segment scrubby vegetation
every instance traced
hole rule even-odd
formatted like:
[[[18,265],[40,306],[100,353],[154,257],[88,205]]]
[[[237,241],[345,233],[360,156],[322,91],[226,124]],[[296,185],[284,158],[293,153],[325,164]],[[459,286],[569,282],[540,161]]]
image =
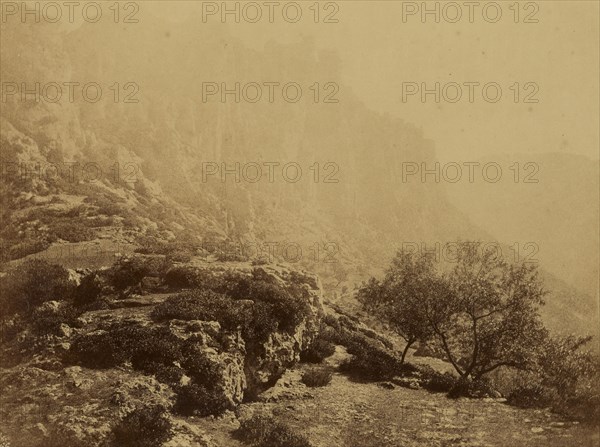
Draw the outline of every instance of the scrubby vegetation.
[[[523,372],[507,372],[510,383],[506,391],[509,403],[523,408],[551,408],[555,411],[569,417],[593,422],[600,420],[600,389],[598,385],[600,381],[600,360],[596,354],[583,349],[592,337],[579,337],[571,336],[563,337],[549,336],[540,348],[540,354],[537,359],[535,367]]]
[[[311,445],[305,436],[296,433],[287,426],[274,420],[272,417],[257,415],[242,421],[237,435],[246,443],[254,447],[311,447]]]
[[[189,269],[170,269],[166,274],[169,284],[191,284],[198,288],[180,294],[170,298],[154,310],[152,316],[157,321],[164,321],[169,319],[218,321],[225,329],[232,330],[241,328],[245,341],[265,341],[271,333],[278,330],[292,333],[309,313],[309,307],[305,297],[304,290],[298,287],[284,287],[271,281],[268,277],[261,276],[260,270],[255,270],[252,277],[230,273],[215,277]]]
[[[343,316],[338,319],[329,314],[324,320],[320,335],[323,340],[329,343],[343,345],[352,357],[344,362],[340,366],[341,371],[359,380],[374,381],[388,380],[393,377],[405,375],[415,371],[415,367],[409,364],[405,364],[397,353],[389,349],[379,339],[366,335],[359,328],[357,323]]]
[[[134,410],[122,419],[118,424],[113,427],[112,434],[112,446],[117,447],[160,447],[173,436],[172,428],[172,424],[168,417],[165,409],[160,406],[152,406]]]
[[[234,409],[231,405],[224,397],[222,393],[208,387],[193,383],[185,386],[180,386],[176,388],[177,394],[177,398],[174,410],[178,413],[185,416],[190,416],[194,415],[202,417],[221,414],[225,411]]]
[[[35,335],[57,335],[60,324],[73,324],[74,320],[81,314],[81,310],[73,306],[73,298],[77,289],[76,283],[72,281],[67,270],[58,265],[51,264],[43,260],[34,259],[28,260],[8,271],[6,275],[0,279],[0,338],[2,342],[10,341],[21,331],[29,327]]]
[[[158,234],[154,234],[139,236],[137,240],[138,247],[135,252],[146,254],[156,254],[165,255],[168,261],[175,262],[189,262],[201,249],[201,245],[199,240],[190,234],[186,233],[181,233],[175,239],[167,240]]]
[[[173,334],[165,327],[146,327],[138,325],[118,325],[114,324],[103,333],[77,336],[65,357],[67,363],[78,364],[86,367],[99,369],[115,367],[129,362],[132,367],[147,374],[152,374],[160,381],[170,385],[177,393],[176,411],[186,415],[197,415],[204,416],[221,413],[231,407],[218,388],[222,377],[222,366],[218,363],[210,360],[205,352],[200,348],[196,339],[192,337],[186,340],[181,339]],[[183,386],[180,382],[184,374],[191,379],[191,383]]]
[[[300,357],[301,361],[307,363],[321,363],[325,359],[330,356],[334,354],[335,350],[335,344],[325,339],[321,336],[318,336],[310,345],[307,349],[301,352]]]
[[[310,387],[322,387],[327,385],[331,382],[333,374],[329,368],[321,367],[313,367],[304,372],[302,376],[302,383]]]
[[[70,298],[75,288],[75,284],[70,280],[68,271],[60,266],[49,263],[43,260],[34,259],[25,261],[22,265],[9,271],[6,276],[0,279],[0,315],[9,316],[17,313],[30,314],[44,302],[54,300],[66,300]]]

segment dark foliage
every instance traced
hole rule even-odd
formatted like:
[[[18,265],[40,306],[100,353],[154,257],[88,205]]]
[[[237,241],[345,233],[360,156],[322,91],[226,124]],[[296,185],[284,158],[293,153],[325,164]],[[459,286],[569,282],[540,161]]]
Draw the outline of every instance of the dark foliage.
[[[522,408],[541,408],[550,407],[556,398],[555,393],[550,388],[537,384],[532,384],[528,385],[524,385],[517,388],[508,396],[507,401],[510,405],[516,406]]]
[[[107,274],[113,287],[117,290],[123,290],[129,287],[137,285],[141,282],[142,278],[149,275],[151,269],[142,257],[133,257],[131,258],[122,258],[116,262],[110,269]]]
[[[276,421],[271,417],[257,415],[242,421],[237,435],[246,443],[255,447],[311,447],[309,441],[303,436],[293,432],[289,427]]]
[[[96,301],[100,296],[102,292],[102,284],[101,280],[96,272],[92,272],[92,273],[85,275],[81,280],[74,293],[74,305],[81,307],[87,306]]]
[[[494,391],[488,380],[484,378],[476,380],[462,378],[457,380],[455,385],[450,390],[448,393],[448,397],[453,398],[465,397],[474,398],[478,398],[489,397],[493,395]]]
[[[67,362],[98,369],[114,367],[129,361],[134,368],[145,373],[154,375],[156,379],[173,387],[177,394],[176,409],[180,414],[206,416],[212,414],[220,414],[231,407],[219,386],[222,375],[222,367],[219,363],[211,361],[194,339],[183,340],[174,335],[166,328],[149,328],[136,325],[128,326],[113,325],[107,332],[77,337],[71,347],[65,358]],[[184,374],[192,379],[192,383],[185,386],[180,385]]]
[[[325,358],[329,357],[334,354],[335,350],[335,344],[331,343],[331,342],[320,337],[317,337],[306,350],[301,352],[300,356],[301,362],[312,363],[321,363]]]
[[[187,416],[195,415],[203,417],[211,415],[218,415],[227,410],[233,410],[233,408],[222,392],[205,386],[193,383],[185,386],[181,386],[176,389],[177,395],[176,403],[174,409],[179,414]]]
[[[61,266],[49,263],[39,259],[27,260],[27,261],[8,272],[6,276],[0,279],[0,316],[7,317],[16,313],[29,314],[37,307],[46,301],[55,300],[67,300],[71,298],[75,285],[69,278],[69,272]]]
[[[113,447],[160,447],[173,436],[172,424],[168,417],[165,409],[160,406],[154,406],[137,409],[130,413],[112,429]]]
[[[66,324],[74,327],[76,318],[81,314],[80,310],[76,308],[69,303],[66,303],[57,310],[50,310],[38,308],[33,313],[30,320],[34,332],[39,335],[57,335],[61,324]]]
[[[304,372],[302,376],[302,382],[306,385],[310,387],[322,387],[327,385],[331,382],[332,378],[332,371],[328,368],[324,368],[312,368]]]
[[[340,365],[340,370],[350,375],[363,380],[376,381],[388,380],[395,376],[406,374],[407,365],[403,365],[399,357],[394,353],[370,344],[353,347],[347,351],[354,355],[348,360]]]
[[[439,393],[448,393],[454,388],[457,383],[458,379],[453,375],[449,373],[441,373],[430,368],[427,372],[423,374],[423,387],[428,390],[432,392]]]
[[[247,310],[244,304],[227,297],[224,295],[208,290],[200,290],[196,289],[171,297],[152,311],[152,317],[157,321],[167,321],[172,319],[193,320],[218,321],[225,329],[234,329],[243,324],[247,317]]]
[[[300,288],[285,289],[277,284],[272,283],[269,277],[255,273],[253,277],[230,273],[218,277],[199,271],[187,268],[174,268],[167,272],[165,282],[170,286],[184,286],[193,285],[195,289],[170,298],[153,311],[153,317],[157,322],[172,319],[218,321],[227,331],[241,328],[246,341],[265,342],[271,333],[280,330],[292,333],[308,314],[310,310],[306,297]]]
[[[80,336],[75,339],[67,355],[66,361],[92,368],[109,368],[122,364],[126,361],[131,361],[134,367],[145,370],[147,365],[159,363],[167,365],[182,359],[180,340],[165,328],[147,328],[136,325],[126,326],[115,325],[104,333]]]

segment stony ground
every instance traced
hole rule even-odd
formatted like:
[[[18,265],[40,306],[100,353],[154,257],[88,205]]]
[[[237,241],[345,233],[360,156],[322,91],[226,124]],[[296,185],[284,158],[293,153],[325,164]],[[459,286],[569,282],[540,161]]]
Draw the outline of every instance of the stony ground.
[[[502,399],[448,399],[445,395],[399,387],[389,389],[375,383],[357,383],[336,372],[330,385],[322,388],[307,388],[300,382],[301,372],[307,366],[303,365],[283,376],[276,386],[263,396],[264,402],[243,405],[239,412],[244,416],[256,413],[271,413],[307,436],[315,447],[511,447],[599,447],[600,441],[599,432],[591,427],[567,421],[545,410],[523,410],[506,405]],[[218,446],[242,447],[233,434],[238,422],[230,415],[222,419],[197,421]],[[340,350],[328,363],[335,364],[343,354]]]

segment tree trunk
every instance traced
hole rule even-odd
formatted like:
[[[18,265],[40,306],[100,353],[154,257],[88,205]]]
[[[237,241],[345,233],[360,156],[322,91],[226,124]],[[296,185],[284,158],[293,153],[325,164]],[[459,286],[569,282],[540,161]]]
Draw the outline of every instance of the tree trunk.
[[[410,340],[412,341],[407,341],[407,343],[402,353],[401,360],[401,364],[403,364],[405,360],[405,358],[409,348],[410,348],[415,341],[416,340]]]

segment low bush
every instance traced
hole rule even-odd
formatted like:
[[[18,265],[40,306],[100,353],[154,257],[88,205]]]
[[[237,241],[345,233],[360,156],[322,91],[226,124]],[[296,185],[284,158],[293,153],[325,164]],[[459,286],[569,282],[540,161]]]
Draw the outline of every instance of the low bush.
[[[550,407],[557,398],[557,394],[550,388],[537,384],[521,385],[511,392],[507,398],[507,402],[508,404],[522,408],[545,408]]]
[[[1,245],[3,246],[1,250],[2,256],[1,261],[5,262],[16,259],[19,259],[31,254],[38,253],[45,250],[51,245],[49,241],[45,239],[40,239],[36,240],[10,241]]]
[[[93,240],[96,236],[96,232],[87,226],[89,224],[85,218],[76,218],[74,219],[62,220],[52,223],[50,231],[51,235],[57,238],[70,242],[81,242]]]
[[[151,372],[146,370],[147,365],[156,364],[170,365],[183,359],[179,339],[165,328],[148,328],[137,325],[125,326],[113,325],[105,333],[78,336],[73,342],[66,356],[65,360],[70,363],[79,364],[86,367],[100,369],[115,367],[130,360],[135,368]]]
[[[101,295],[103,288],[102,281],[96,272],[92,272],[82,277],[80,283],[74,291],[74,305],[80,307],[88,306],[96,301]]]
[[[75,339],[65,357],[66,362],[98,369],[111,368],[131,361],[132,367],[147,374],[155,375],[156,379],[173,387],[177,395],[176,411],[181,414],[203,416],[220,414],[227,409],[232,409],[230,402],[219,387],[222,379],[222,365],[209,359],[195,339],[182,340],[163,327],[157,328],[150,328],[137,325],[125,326],[112,325],[105,333],[80,336]],[[184,386],[180,384],[184,374],[193,379],[191,384]]]
[[[257,276],[251,277],[230,272],[218,277],[198,270],[183,268],[174,268],[167,271],[167,284],[192,285],[198,288],[172,297],[154,309],[152,316],[157,322],[172,319],[217,321],[227,330],[242,329],[244,339],[248,342],[265,342],[270,334],[278,330],[293,333],[298,325],[309,315],[310,309],[307,298],[299,287],[287,289],[270,282],[270,278]]]
[[[237,435],[246,443],[254,447],[311,447],[311,445],[305,436],[295,433],[292,429],[285,425],[276,421],[271,417],[258,415],[242,421]]]
[[[448,391],[448,397],[453,398],[465,397],[474,398],[481,398],[493,396],[495,392],[489,382],[484,378],[473,380],[466,378],[457,379],[454,386]]]
[[[181,363],[182,367],[186,370],[188,376],[192,378],[195,383],[202,386],[211,387],[218,383],[223,375],[223,371],[221,365],[209,359],[201,346],[193,342],[185,341],[182,349],[184,357]]]
[[[34,311],[30,319],[32,328],[37,335],[58,335],[61,324],[66,324],[74,327],[76,318],[81,315],[81,311],[73,306],[69,303],[66,303],[56,310],[39,308]]]
[[[58,301],[71,299],[76,284],[70,280],[68,271],[61,266],[39,259],[32,259],[24,262],[10,271],[0,279],[0,314],[3,318],[19,313],[28,315],[44,302],[54,300]]]
[[[330,356],[334,354],[335,350],[335,345],[329,341],[321,337],[317,337],[306,350],[301,352],[300,357],[301,361],[307,363],[321,363],[325,359]]]
[[[420,366],[419,371],[422,378],[422,386],[429,391],[436,393],[448,393],[456,386],[458,379],[453,375],[447,372],[441,373],[428,366]]]
[[[195,281],[196,277],[197,269],[189,266],[174,266],[168,270],[165,274],[163,278],[165,285],[173,289],[189,288],[195,286]]]
[[[188,320],[194,320],[217,321],[226,329],[233,330],[245,323],[247,317],[247,313],[243,304],[232,299],[224,295],[208,290],[203,290],[195,289],[169,298],[154,309],[152,313],[152,318],[156,321],[165,321],[173,319]]]
[[[557,402],[555,401],[553,405],[553,410],[557,412],[573,419],[585,421],[594,424],[598,425],[600,420],[600,393],[597,384],[594,389],[587,390],[587,391]]]
[[[121,364],[128,360],[128,353],[122,349],[122,341],[115,337],[109,333],[102,333],[83,336],[78,336],[74,341],[65,358],[68,363],[72,363],[79,364],[86,367],[98,369],[110,368]]]
[[[176,389],[177,396],[174,410],[179,414],[186,416],[190,416],[194,415],[203,417],[211,415],[219,415],[228,410],[234,410],[230,403],[225,397],[222,391],[209,388],[205,386],[193,383],[185,386],[181,386]]]
[[[225,275],[222,279],[219,291],[228,295],[235,299],[251,300],[264,303],[269,309],[269,313],[277,323],[278,329],[292,333],[301,322],[309,313],[310,309],[303,289],[296,285],[286,288],[276,284],[272,278],[265,275],[263,269],[255,269],[252,277],[233,274]]]
[[[372,347],[364,347],[358,350],[353,350],[351,358],[340,365],[340,370],[350,375],[363,380],[374,381],[380,381],[389,380],[395,376],[407,374],[405,373],[407,365],[402,364],[398,356],[379,348],[371,346]]]
[[[117,290],[120,291],[124,290],[129,287],[139,285],[143,277],[148,276],[150,272],[150,269],[144,258],[136,256],[131,258],[127,257],[119,259],[106,273],[112,286]]]
[[[311,368],[303,373],[302,377],[302,381],[306,386],[313,387],[322,387],[327,385],[331,382],[332,378],[332,373],[330,369],[326,368]]]
[[[168,417],[165,409],[160,406],[153,406],[134,410],[126,416],[112,429],[113,447],[160,447],[173,437],[173,429],[172,424]]]

